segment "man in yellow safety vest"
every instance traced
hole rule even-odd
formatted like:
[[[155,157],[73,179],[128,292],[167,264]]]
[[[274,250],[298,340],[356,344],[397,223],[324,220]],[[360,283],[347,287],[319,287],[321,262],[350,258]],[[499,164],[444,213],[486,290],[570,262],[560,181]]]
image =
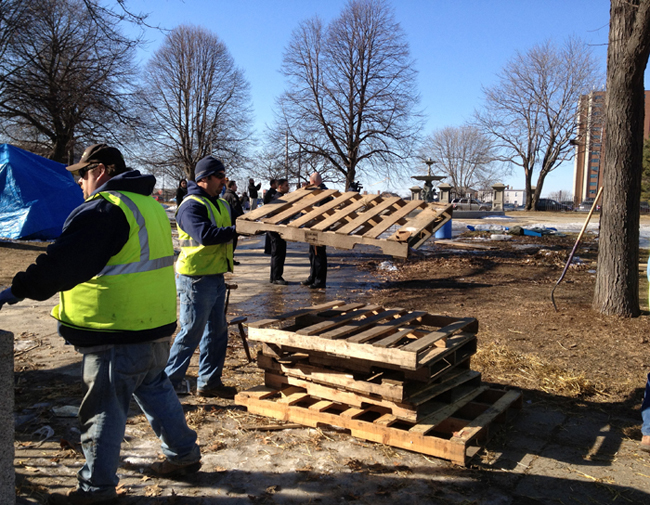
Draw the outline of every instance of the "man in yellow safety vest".
[[[223,385],[221,377],[227,349],[228,333],[224,309],[226,289],[223,273],[233,271],[233,240],[235,232],[228,203],[218,198],[225,183],[225,168],[222,162],[211,155],[197,162],[195,170],[195,182],[188,181],[188,193],[177,210],[176,218],[181,249],[176,265],[176,284],[180,300],[180,318],[181,328],[173,343],[166,371],[178,394],[188,394],[190,390],[185,375],[195,349],[200,346],[197,392],[198,396],[234,398],[236,387]]]
[[[86,201],[69,214],[59,238],[26,271],[16,274],[10,288],[0,293],[0,306],[27,298],[44,301],[60,290],[59,303],[51,312],[58,321],[59,333],[83,355],[83,377],[85,392],[78,414],[81,427],[81,443],[87,461],[78,473],[78,487],[66,495],[52,494],[48,502],[75,505],[110,503],[116,500],[117,472],[131,397],[138,403],[160,440],[165,460],[151,465],[151,472],[160,476],[171,477],[199,471],[201,456],[196,433],[187,426],[182,407],[164,370],[169,353],[169,342],[176,327],[176,294],[174,285],[173,258],[174,254],[169,220],[162,206],[150,196],[155,186],[155,177],[128,169],[119,150],[104,144],[96,144],[86,149],[79,163],[66,167],[77,177]]]

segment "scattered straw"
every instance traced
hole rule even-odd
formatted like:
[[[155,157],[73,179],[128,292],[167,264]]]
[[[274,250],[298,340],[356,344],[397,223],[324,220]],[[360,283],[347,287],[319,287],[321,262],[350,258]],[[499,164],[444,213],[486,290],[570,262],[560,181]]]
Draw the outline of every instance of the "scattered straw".
[[[506,345],[495,342],[491,342],[478,350],[472,361],[473,368],[482,372],[484,377],[488,380],[515,384],[524,387],[541,390],[546,393],[571,397],[578,397],[606,395],[604,386],[590,381],[582,373],[578,374],[549,363],[532,354],[521,353],[513,350]]]

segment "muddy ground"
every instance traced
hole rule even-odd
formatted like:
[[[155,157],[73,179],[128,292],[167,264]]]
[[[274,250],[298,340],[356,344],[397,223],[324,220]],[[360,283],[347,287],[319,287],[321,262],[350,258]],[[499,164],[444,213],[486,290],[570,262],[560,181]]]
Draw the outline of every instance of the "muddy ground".
[[[635,441],[640,439],[639,407],[650,362],[650,318],[644,301],[642,317],[631,319],[603,316],[591,309],[598,243],[596,234],[588,233],[577,253],[578,259],[554,294],[559,311],[555,311],[549,296],[575,240],[575,235],[514,238],[508,241],[489,241],[490,232],[467,232],[463,241],[481,248],[431,245],[407,261],[385,262],[390,259],[374,253],[330,251],[330,286],[326,292],[305,294],[298,285],[283,292],[263,287],[258,297],[232,305],[231,314],[246,314],[252,320],[337,297],[460,317],[479,319],[479,350],[471,364],[487,382],[523,390],[525,401],[521,415],[498,434],[466,469],[441,460],[352,438],[341,430],[324,427],[318,429],[296,428],[275,431],[276,422],[250,414],[230,401],[188,397],[183,400],[189,423],[198,431],[204,456],[202,472],[188,482],[176,483],[147,477],[143,472],[160,451],[148,425],[135,406],[127,429],[120,489],[125,503],[393,503],[404,500],[426,503],[489,504],[650,502],[650,459],[637,452]],[[15,332],[17,496],[23,503],[44,503],[48,494],[75,485],[75,473],[84,460],[78,451],[78,431],[74,417],[63,417],[80,403],[79,357],[55,335],[56,327],[47,314],[52,301],[24,303],[11,308],[13,316],[25,321],[24,330]],[[14,273],[27,266],[46,245],[31,243],[0,243],[0,285],[7,285]],[[243,389],[263,383],[263,374],[246,360],[239,338],[231,338],[225,380]],[[613,445],[593,449],[593,439],[578,440],[586,429],[579,424],[593,420]],[[258,243],[243,244],[240,260],[258,252]],[[550,456],[547,451],[566,449],[575,446],[575,454]],[[641,274],[642,299],[647,301],[647,283]],[[299,245],[295,258],[305,257]]]

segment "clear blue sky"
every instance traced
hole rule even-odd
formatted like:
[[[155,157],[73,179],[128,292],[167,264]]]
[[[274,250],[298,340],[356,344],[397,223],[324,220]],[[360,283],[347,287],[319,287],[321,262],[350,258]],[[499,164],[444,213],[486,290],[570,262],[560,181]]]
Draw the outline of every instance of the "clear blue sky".
[[[482,103],[481,87],[495,84],[497,73],[517,50],[524,52],[535,44],[550,39],[560,43],[570,36],[578,36],[592,45],[605,73],[610,2],[603,0],[392,0],[396,18],[405,32],[418,73],[421,104],[427,118],[425,133],[444,127],[462,125]],[[347,3],[343,0],[129,0],[127,4],[131,10],[151,13],[149,23],[169,29],[184,23],[204,26],[214,32],[225,44],[250,83],[257,130],[261,131],[266,123],[271,123],[274,102],[283,90],[283,78],[279,72],[284,49],[288,43],[293,29],[303,20],[318,15],[326,22],[337,16]],[[543,193],[561,190],[572,190],[573,162],[559,167],[547,177]],[[150,30],[145,34],[150,43],[140,55],[144,61],[158,47],[164,36],[158,32]],[[516,171],[505,183],[518,188],[524,187],[523,172]],[[365,181],[365,189],[383,189],[380,185],[373,188]]]

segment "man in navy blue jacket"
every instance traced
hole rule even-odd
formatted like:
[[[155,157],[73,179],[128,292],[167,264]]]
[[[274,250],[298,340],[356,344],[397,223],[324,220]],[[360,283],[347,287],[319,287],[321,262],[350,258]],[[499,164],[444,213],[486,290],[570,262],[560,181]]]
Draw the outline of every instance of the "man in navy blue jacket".
[[[167,460],[155,463],[150,469],[156,474],[166,476],[196,472],[200,466],[200,450],[196,442],[196,433],[187,426],[182,407],[164,371],[169,353],[169,341],[176,327],[176,301],[172,266],[173,250],[169,221],[162,207],[150,198],[156,179],[126,168],[120,151],[103,143],[87,148],[79,163],[68,167],[79,179],[86,201],[70,213],[59,238],[26,271],[16,274],[11,287],[0,294],[0,308],[5,303],[15,303],[24,298],[46,300],[60,290],[63,302],[53,313],[59,320],[59,333],[83,355],[83,379],[86,391],[78,413],[81,429],[81,442],[87,463],[78,471],[78,488],[65,495],[52,494],[48,503],[74,505],[115,502],[120,449],[132,396],[136,399],[161,441]],[[115,306],[132,308],[142,301],[132,293],[141,289],[153,294],[152,298],[162,299],[167,316],[162,324],[157,318],[158,306],[144,306],[138,325],[127,317],[129,310],[115,310]],[[124,251],[135,249],[140,253],[138,258],[126,261]],[[91,291],[97,285],[98,296],[85,298],[74,293]],[[141,281],[149,273],[155,273],[154,284]],[[115,321],[114,328],[105,331],[106,322]],[[162,256],[148,256],[152,254],[163,252]]]
[[[326,246],[310,245],[309,248],[310,273],[308,278],[300,283],[312,289],[326,288],[327,272],[328,267],[327,260]],[[315,171],[310,177],[310,187],[323,190],[327,189],[319,173]],[[331,200],[331,197],[321,203],[325,203]]]
[[[235,233],[229,205],[218,197],[225,184],[225,168],[222,162],[211,155],[198,162],[195,171],[196,182],[188,181],[188,194],[178,209],[176,217],[181,243],[181,254],[176,264],[176,283],[180,301],[180,318],[181,328],[172,347],[166,371],[178,394],[189,392],[185,375],[194,351],[200,344],[199,372],[197,383],[198,396],[233,398],[237,391],[235,387],[223,385],[221,377],[227,349],[228,333],[224,310],[226,290],[223,273],[233,270],[232,243]]]

